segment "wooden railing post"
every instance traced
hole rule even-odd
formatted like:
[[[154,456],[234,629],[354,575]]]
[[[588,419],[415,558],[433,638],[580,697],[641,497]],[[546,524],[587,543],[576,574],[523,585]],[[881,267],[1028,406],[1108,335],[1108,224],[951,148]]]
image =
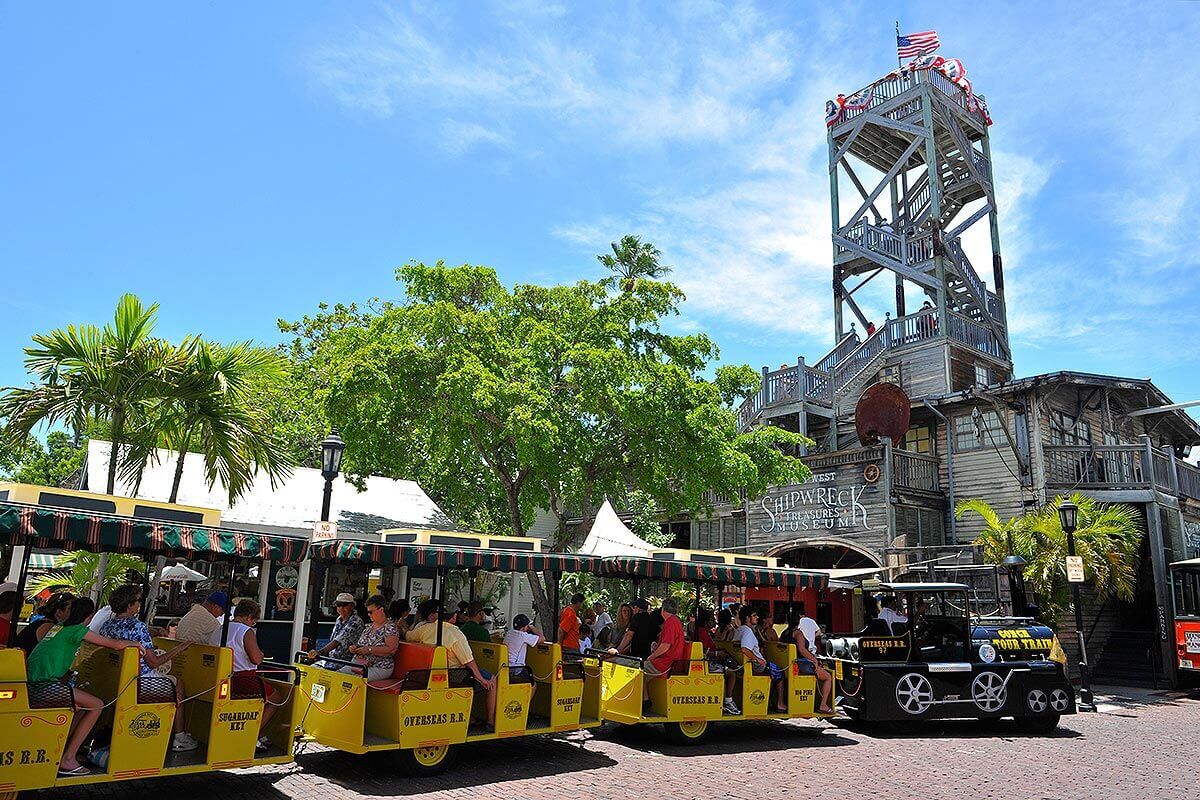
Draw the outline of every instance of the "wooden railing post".
[[[1157,488],[1157,478],[1154,460],[1154,455],[1155,451],[1152,443],[1151,436],[1144,434],[1140,437],[1143,441],[1143,471],[1144,475],[1148,470],[1148,475],[1146,475],[1148,485],[1152,489]]]
[[[1168,467],[1168,472],[1172,493],[1174,495],[1180,495],[1180,487],[1174,448],[1168,444],[1162,447],[1163,452],[1167,459]]]
[[[760,410],[765,409],[768,403],[768,382],[769,368],[766,366],[762,366],[762,382],[760,388],[760,394],[761,398],[760,405]]]

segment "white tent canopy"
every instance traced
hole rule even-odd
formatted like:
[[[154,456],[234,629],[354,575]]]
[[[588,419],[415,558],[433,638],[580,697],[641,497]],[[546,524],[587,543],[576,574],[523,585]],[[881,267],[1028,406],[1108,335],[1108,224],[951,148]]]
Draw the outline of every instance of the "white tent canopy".
[[[654,546],[634,534],[620,519],[607,498],[596,515],[584,543],[579,550],[579,554],[601,557],[622,556],[645,557]]]

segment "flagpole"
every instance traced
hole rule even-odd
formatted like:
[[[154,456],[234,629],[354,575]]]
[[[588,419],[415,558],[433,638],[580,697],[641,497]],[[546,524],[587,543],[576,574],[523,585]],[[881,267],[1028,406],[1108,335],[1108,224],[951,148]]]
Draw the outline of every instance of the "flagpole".
[[[902,60],[899,54],[899,46],[900,32],[899,23],[896,19],[895,26],[896,35],[897,55],[898,69],[903,69],[903,65]]]

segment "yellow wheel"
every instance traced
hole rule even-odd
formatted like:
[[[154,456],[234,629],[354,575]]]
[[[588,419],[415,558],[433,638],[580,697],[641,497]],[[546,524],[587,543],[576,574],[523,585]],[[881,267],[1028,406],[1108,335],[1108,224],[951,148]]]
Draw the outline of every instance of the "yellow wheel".
[[[690,745],[698,744],[705,740],[711,731],[711,723],[707,720],[698,720],[676,723],[664,723],[667,738],[675,744]]]
[[[437,744],[420,746],[414,749],[401,751],[401,757],[406,770],[416,776],[436,775],[444,771],[449,765],[451,761],[451,748],[449,744]]]

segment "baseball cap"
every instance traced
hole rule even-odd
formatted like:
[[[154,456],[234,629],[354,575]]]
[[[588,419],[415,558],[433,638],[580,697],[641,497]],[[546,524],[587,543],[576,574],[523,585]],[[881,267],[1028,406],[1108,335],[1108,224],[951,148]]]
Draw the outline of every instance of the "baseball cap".
[[[524,614],[517,614],[513,621],[513,630],[523,630],[531,624],[530,618]]]
[[[222,591],[214,591],[207,597],[206,601],[224,609],[229,603],[227,594]]]
[[[356,599],[352,594],[345,592],[341,592],[336,597],[334,601],[335,604],[349,604],[353,605],[356,604]]]
[[[648,603],[645,599],[637,598],[631,601],[631,606],[632,606],[643,611],[648,611],[649,607]]]

